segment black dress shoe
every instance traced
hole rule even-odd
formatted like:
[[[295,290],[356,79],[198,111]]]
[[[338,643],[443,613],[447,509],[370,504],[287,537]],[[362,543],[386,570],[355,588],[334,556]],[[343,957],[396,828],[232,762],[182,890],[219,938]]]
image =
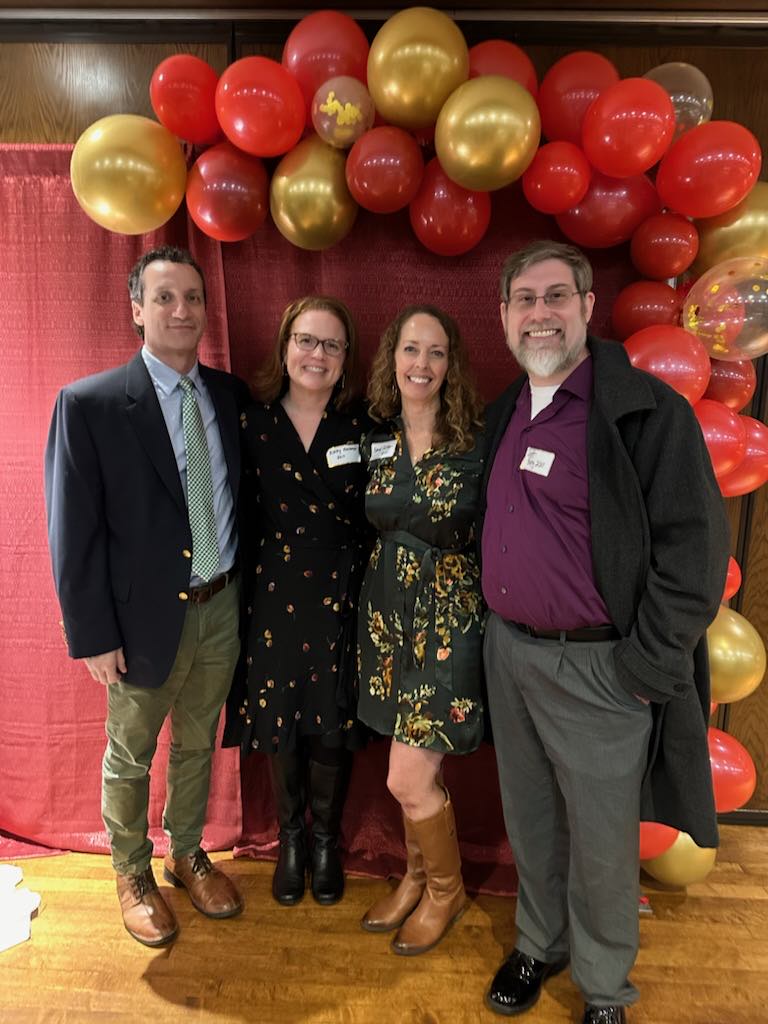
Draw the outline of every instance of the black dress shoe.
[[[619,1005],[607,1006],[596,1006],[588,1003],[585,1007],[585,1011],[582,1024],[626,1024],[625,1008]]]
[[[485,996],[485,1002],[487,1007],[497,1013],[509,1016],[520,1014],[531,1008],[539,998],[542,985],[545,979],[562,971],[568,964],[568,958],[549,963],[538,960],[515,949],[498,970]]]

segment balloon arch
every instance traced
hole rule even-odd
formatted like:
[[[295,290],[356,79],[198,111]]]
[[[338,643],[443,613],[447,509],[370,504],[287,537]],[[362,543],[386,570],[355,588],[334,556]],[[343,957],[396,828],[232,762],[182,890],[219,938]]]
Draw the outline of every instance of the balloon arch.
[[[562,233],[580,247],[606,248],[630,242],[631,259],[641,278],[619,293],[612,312],[614,332],[634,364],[664,379],[693,404],[724,496],[746,495],[768,481],[768,427],[743,412],[755,389],[754,359],[768,352],[768,183],[758,181],[762,158],[756,137],[739,123],[713,120],[713,89],[699,68],[680,62],[650,68],[644,76],[622,79],[611,61],[590,50],[571,53],[558,60],[539,82],[525,50],[505,40],[487,40],[469,49],[456,22],[435,9],[420,7],[400,11],[385,22],[371,43],[351,16],[335,11],[318,11],[298,21],[285,43],[281,63],[258,55],[237,60],[220,76],[200,58],[183,54],[164,59],[153,74],[149,96],[158,121],[121,113],[100,119],[83,133],[73,150],[70,181],[85,214],[109,230],[127,234],[147,233],[167,222],[185,199],[189,214],[202,232],[222,242],[240,241],[258,231],[269,213],[280,232],[296,247],[317,251],[339,244],[353,227],[358,207],[383,215],[408,208],[413,232],[428,250],[448,258],[467,252],[483,238],[492,217],[492,193],[519,179],[529,205],[553,217]],[[724,605],[708,633],[714,701],[736,701],[754,691],[765,673],[767,652],[748,620]],[[640,844],[644,867],[659,880],[682,886],[705,877],[714,862],[714,851],[698,849],[688,836],[663,824],[641,823]],[[728,812],[744,805],[755,791],[755,768],[747,751],[727,733],[711,728],[709,738],[717,810]],[[742,574],[732,558],[723,602],[737,592]],[[188,171],[180,140],[203,149]],[[280,157],[270,183],[263,159]]]

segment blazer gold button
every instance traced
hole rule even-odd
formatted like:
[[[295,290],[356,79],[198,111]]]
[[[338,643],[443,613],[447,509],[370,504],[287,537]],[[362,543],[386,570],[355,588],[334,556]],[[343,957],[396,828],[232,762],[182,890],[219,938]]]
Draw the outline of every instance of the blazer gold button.
[[[188,600],[189,595],[185,592],[179,592],[178,596],[180,600],[184,601]]]
[[[188,549],[183,549],[182,552],[183,557],[184,557],[188,559],[192,557],[192,552]]]

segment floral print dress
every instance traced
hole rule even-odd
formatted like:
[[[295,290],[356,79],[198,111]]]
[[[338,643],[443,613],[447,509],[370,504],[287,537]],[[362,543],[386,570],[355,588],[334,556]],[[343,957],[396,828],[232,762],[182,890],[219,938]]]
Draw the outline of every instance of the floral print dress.
[[[373,729],[407,744],[443,752],[467,753],[477,748],[482,738],[482,640],[484,613],[473,532],[482,470],[481,447],[457,455],[444,448],[429,449],[414,467],[411,463],[401,422],[396,421],[368,433],[361,448],[369,473],[365,504],[367,517],[379,532],[361,590],[358,629],[358,662],[360,678],[359,718]]]
[[[361,406],[345,412],[328,405],[307,452],[280,401],[269,405],[253,404],[243,418],[244,462],[255,477],[256,508],[250,525],[259,538],[250,589],[245,683],[229,698],[227,745],[239,744],[244,754],[252,750],[274,753],[293,750],[301,736],[337,734],[337,740],[352,748],[361,745],[363,735],[356,720],[357,681],[355,647],[358,593],[373,535],[364,513],[365,468],[361,461],[360,440],[372,424]]]

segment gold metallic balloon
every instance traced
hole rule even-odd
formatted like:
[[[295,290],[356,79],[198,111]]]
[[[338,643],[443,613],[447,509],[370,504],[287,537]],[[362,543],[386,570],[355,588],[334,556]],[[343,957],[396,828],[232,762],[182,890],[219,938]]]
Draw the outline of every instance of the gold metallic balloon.
[[[681,831],[670,848],[659,856],[641,862],[644,870],[654,878],[666,885],[677,887],[684,887],[704,880],[712,869],[715,863],[717,851],[715,848],[702,848],[697,846],[689,834]]]
[[[78,203],[89,217],[103,227],[120,234],[140,234],[154,230],[168,221],[184,199],[186,183],[186,164],[179,142],[165,127],[143,116],[123,114],[107,116],[97,121],[83,132],[73,150],[70,166],[71,184]]]
[[[711,700],[726,703],[737,701],[751,694],[762,681],[766,668],[766,650],[760,635],[744,616],[723,605],[707,632],[710,666],[711,688]]]
[[[338,76],[330,79],[318,88],[314,96],[311,108],[312,123],[319,137],[330,145],[343,149],[351,147],[358,138],[372,127],[375,116],[374,104],[368,91],[363,83],[351,76]]]
[[[429,7],[414,7],[399,12],[387,20],[375,37],[369,52],[367,71],[368,87],[377,110],[388,123],[407,129],[425,128],[434,124],[443,104],[450,95],[469,76],[469,57],[466,42],[459,28],[448,15]]]
[[[699,275],[721,262],[732,258],[755,256],[768,257],[768,182],[758,181],[748,195],[736,207],[716,217],[695,221],[699,234],[699,251],[691,272]]]
[[[435,136],[435,147],[440,164],[451,179],[469,190],[489,191],[501,188],[519,178],[531,162],[537,150],[540,137],[540,118],[536,103],[528,90],[511,78],[495,75],[473,78],[459,86],[446,101],[438,117]]]
[[[337,243],[346,236],[354,223],[358,208],[348,190],[345,174],[345,152],[328,145],[316,136],[311,136],[301,142],[281,160],[273,175],[270,191],[270,206],[272,217],[279,231],[292,243],[300,248],[315,251],[325,249]]]

